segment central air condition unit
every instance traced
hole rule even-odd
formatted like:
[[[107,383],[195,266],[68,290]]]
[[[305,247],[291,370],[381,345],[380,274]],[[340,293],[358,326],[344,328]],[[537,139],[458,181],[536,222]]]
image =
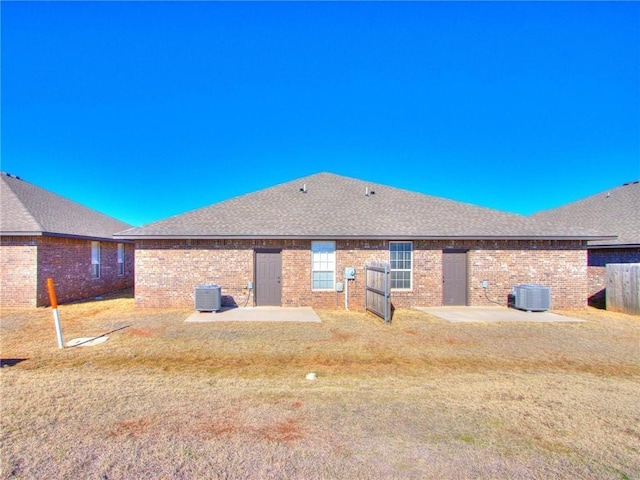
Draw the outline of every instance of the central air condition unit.
[[[513,287],[513,293],[515,297],[515,308],[528,311],[544,311],[549,310],[551,305],[550,288],[540,285],[518,285]]]
[[[217,285],[202,285],[195,288],[195,309],[200,312],[205,311],[217,311],[221,309],[221,287]]]

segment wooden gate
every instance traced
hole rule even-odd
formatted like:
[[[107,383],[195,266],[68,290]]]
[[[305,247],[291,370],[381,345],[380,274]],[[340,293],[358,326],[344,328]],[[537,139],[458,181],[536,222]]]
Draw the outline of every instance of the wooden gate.
[[[633,264],[606,264],[606,306],[607,310],[617,311],[635,315],[640,315],[640,262]]]
[[[365,264],[365,289],[364,302],[365,310],[373,313],[381,317],[388,324],[391,320],[391,310],[390,289],[391,283],[390,266],[388,263],[374,262],[369,264]]]

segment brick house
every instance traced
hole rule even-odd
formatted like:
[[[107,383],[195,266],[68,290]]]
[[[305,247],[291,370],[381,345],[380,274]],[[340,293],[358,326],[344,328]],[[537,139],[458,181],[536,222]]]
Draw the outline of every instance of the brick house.
[[[392,303],[397,307],[451,305],[489,305],[490,299],[505,304],[514,284],[535,283],[551,287],[553,308],[578,308],[586,306],[586,241],[604,237],[573,227],[559,226],[525,217],[327,173],[319,173],[116,234],[116,238],[135,241],[136,250],[135,303],[140,307],[193,307],[195,287],[202,284],[220,284],[225,297],[239,304],[298,306],[338,308],[345,305],[344,292],[336,291],[337,282],[344,282],[344,267],[355,267],[356,275],[348,284],[349,308],[363,309],[363,271],[365,263],[373,261],[390,262],[392,269]],[[486,279],[488,288],[481,287]]]
[[[0,187],[2,214],[0,218],[0,300],[3,307],[32,307],[49,305],[46,278],[53,278],[58,302],[65,302],[99,295],[132,287],[134,282],[134,244],[126,240],[114,240],[113,233],[132,226],[5,173],[0,173]]]
[[[539,212],[532,216],[536,219],[587,228],[618,235],[616,239],[600,240],[592,240],[588,242],[588,265],[587,270],[589,303],[595,306],[604,307],[606,279],[605,280],[606,265],[610,263],[640,263],[640,182],[636,181],[623,184],[623,185],[556,208]]]

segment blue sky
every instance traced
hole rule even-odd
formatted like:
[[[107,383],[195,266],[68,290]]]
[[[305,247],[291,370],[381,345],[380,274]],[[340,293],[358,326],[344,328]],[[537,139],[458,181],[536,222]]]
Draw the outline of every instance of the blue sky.
[[[479,2],[475,3],[391,2],[1,2],[2,51],[2,170],[127,222],[140,225],[323,170],[344,175],[521,214],[551,208],[640,178],[640,3],[630,2]]]

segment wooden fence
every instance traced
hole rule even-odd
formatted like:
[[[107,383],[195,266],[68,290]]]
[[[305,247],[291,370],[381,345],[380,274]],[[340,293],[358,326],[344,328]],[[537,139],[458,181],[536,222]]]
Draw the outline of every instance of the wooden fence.
[[[392,314],[391,310],[390,291],[391,282],[390,269],[390,265],[386,263],[375,262],[365,265],[365,310],[370,311],[384,319],[386,323],[390,323]]]
[[[630,263],[626,264],[606,264],[606,305],[608,310],[617,311],[636,315],[640,315],[640,263]]]

